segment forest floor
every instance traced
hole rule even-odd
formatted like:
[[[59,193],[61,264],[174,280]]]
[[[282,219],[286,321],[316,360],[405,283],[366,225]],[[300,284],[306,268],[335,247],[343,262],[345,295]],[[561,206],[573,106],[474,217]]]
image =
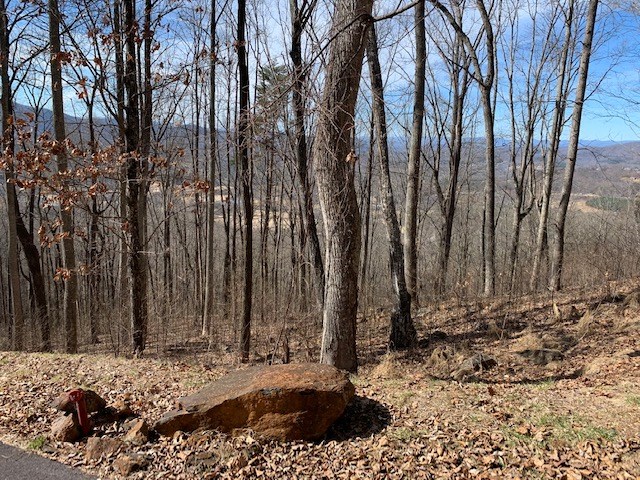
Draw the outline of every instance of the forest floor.
[[[416,317],[422,346],[397,355],[385,352],[386,312],[378,312],[361,323],[361,367],[352,380],[356,387],[356,398],[322,441],[282,443],[261,440],[247,431],[231,437],[215,432],[180,434],[170,438],[157,438],[141,446],[127,447],[147,459],[144,470],[131,474],[129,478],[440,478],[640,478],[640,298],[637,281],[584,291],[573,291],[550,297],[459,304],[455,302],[420,309]],[[237,367],[230,354],[206,352],[129,360],[104,354],[74,355],[0,352],[0,441],[26,448],[104,478],[119,478],[113,463],[123,451],[94,462],[85,459],[85,442],[74,444],[51,441],[47,435],[56,412],[49,405],[53,398],[70,387],[81,386],[93,389],[110,402],[128,399],[134,411],[151,425],[181,397]],[[463,360],[476,353],[488,354],[498,362],[494,368],[451,378]],[[122,436],[122,426],[115,423],[100,428],[99,436]],[[548,358],[531,353],[536,351],[549,353]]]

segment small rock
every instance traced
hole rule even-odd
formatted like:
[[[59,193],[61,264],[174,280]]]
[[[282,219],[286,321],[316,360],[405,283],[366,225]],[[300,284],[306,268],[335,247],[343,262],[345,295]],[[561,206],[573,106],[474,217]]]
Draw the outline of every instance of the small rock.
[[[135,414],[126,400],[119,400],[94,414],[92,418],[94,425],[102,425],[108,423],[120,421],[130,417],[136,416]]]
[[[194,455],[193,459],[197,461],[201,461],[208,460],[212,458],[214,458],[214,456],[213,452],[209,451],[206,451],[202,452],[198,452]]]
[[[461,368],[471,369],[476,372],[485,370],[489,370],[497,365],[497,361],[492,357],[483,353],[478,353],[463,361]]]
[[[82,437],[82,431],[75,413],[61,415],[55,419],[51,427],[51,436],[56,440],[64,442],[74,442],[78,440]]]
[[[135,418],[124,421],[122,424],[122,431],[127,432],[136,425],[139,420],[140,419]]]
[[[135,415],[129,403],[125,400],[118,400],[109,406],[113,410],[115,415],[120,419],[128,418]]]
[[[80,389],[84,391],[87,413],[93,413],[104,409],[107,405],[105,400],[92,390],[88,389]],[[62,394],[52,402],[51,406],[56,409],[69,413],[76,411],[76,406],[74,402],[72,402],[69,395],[71,391],[75,390],[77,389],[71,389]]]
[[[138,454],[123,454],[116,459],[113,463],[113,467],[117,473],[123,476],[127,476],[136,471],[142,470],[146,467],[148,463],[146,458],[142,455]]]
[[[569,314],[569,320],[574,321],[578,320],[583,316],[579,310],[573,305],[572,304]]]
[[[497,365],[497,361],[491,356],[482,353],[478,353],[464,360],[459,368],[452,373],[452,378],[457,381],[470,380],[475,379],[475,373],[491,369]]]
[[[449,361],[454,358],[455,352],[453,348],[445,345],[446,346],[437,346],[432,352],[428,361],[429,364],[440,364],[445,363]]]
[[[94,426],[104,425],[105,424],[115,422],[120,420],[120,418],[115,410],[110,406],[93,414],[91,417],[92,422]]]
[[[85,452],[86,459],[90,461],[94,460],[96,461],[113,455],[118,452],[123,445],[122,441],[116,438],[104,437],[90,437],[87,441]]]
[[[199,465],[206,468],[214,467],[220,463],[220,460],[217,455],[210,451],[206,451],[204,452],[198,452],[193,455],[189,457],[188,462],[191,465]]]
[[[459,382],[475,382],[479,378],[474,375],[474,371],[469,369],[460,368],[451,374],[452,379]]]
[[[456,355],[455,351],[451,346],[445,345],[439,345],[434,348],[428,360],[426,361],[425,366],[429,371],[430,374],[440,377],[448,377],[454,366],[457,362],[455,361]]]
[[[145,444],[148,440],[149,432],[149,428],[147,424],[144,420],[140,419],[135,421],[124,437],[124,441],[131,444],[141,445]]]

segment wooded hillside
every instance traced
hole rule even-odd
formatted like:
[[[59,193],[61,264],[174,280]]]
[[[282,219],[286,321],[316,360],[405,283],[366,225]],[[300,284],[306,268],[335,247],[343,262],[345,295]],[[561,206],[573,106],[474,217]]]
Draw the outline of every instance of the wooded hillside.
[[[633,98],[614,91],[616,74],[629,58],[620,44],[633,28],[636,12],[631,4],[600,2],[461,1],[373,2],[365,0],[260,2],[50,0],[45,3],[4,0],[0,5],[0,32],[3,134],[0,257],[0,345],[1,349],[129,354],[160,353],[194,344],[236,352],[243,361],[290,352],[292,343],[313,345],[321,337],[319,360],[357,371],[357,319],[367,319],[381,308],[388,312],[388,346],[393,350],[416,346],[416,309],[442,302],[505,299],[631,278],[638,273],[637,143],[591,142],[579,138],[592,106],[617,105],[609,113],[632,123]]]

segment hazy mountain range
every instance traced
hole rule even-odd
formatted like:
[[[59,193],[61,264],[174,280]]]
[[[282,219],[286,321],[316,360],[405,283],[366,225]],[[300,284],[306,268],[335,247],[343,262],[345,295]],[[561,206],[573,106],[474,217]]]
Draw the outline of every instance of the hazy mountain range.
[[[612,195],[628,195],[640,190],[640,141],[583,140],[580,145],[575,183],[576,192]],[[509,160],[510,152],[509,139],[497,138],[496,143],[496,166],[499,179],[508,182],[510,164]],[[472,170],[481,175],[484,158],[484,138],[466,138],[465,146],[468,157],[472,159]],[[68,133],[75,143],[88,139],[88,119],[65,115]],[[395,171],[401,173],[408,142],[408,138],[396,136],[389,136],[391,154],[395,159]],[[104,118],[95,117],[94,122],[102,143],[110,143],[115,139],[116,131],[115,122]],[[193,131],[193,125],[172,125],[166,128],[165,137],[174,139],[176,145],[187,146],[186,141],[189,133]],[[43,108],[38,114],[39,132],[51,130],[53,118],[51,109]],[[16,117],[27,119],[29,114],[33,114],[33,108],[17,103],[14,107]],[[562,175],[568,141],[561,141],[559,155],[558,177]],[[541,176],[542,160],[539,156],[536,160],[536,168]],[[368,139],[362,139],[360,143],[364,146],[368,143]],[[361,155],[362,161],[366,161],[366,155]],[[203,127],[201,133],[206,133]],[[220,136],[225,136],[221,131]]]

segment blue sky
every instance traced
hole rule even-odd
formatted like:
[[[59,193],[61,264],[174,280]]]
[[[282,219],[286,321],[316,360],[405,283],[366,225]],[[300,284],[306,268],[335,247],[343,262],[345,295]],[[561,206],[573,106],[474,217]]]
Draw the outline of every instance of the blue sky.
[[[639,78],[638,71],[640,64],[640,23],[635,15],[608,10],[604,5],[600,11],[598,30],[601,40],[594,56],[590,72],[592,81],[598,83],[598,88],[585,105],[581,136],[582,140],[620,141],[640,139],[640,116],[638,112],[640,101],[634,102],[635,97],[640,98]],[[408,11],[403,17],[377,24],[382,47],[381,56],[383,67],[396,68],[396,72],[389,71],[386,94],[390,111],[409,113],[411,88],[408,82],[412,80],[413,72],[411,37],[412,12]],[[274,1],[279,7],[262,5],[257,11],[263,32],[267,36],[270,52],[262,56],[263,60],[284,63],[288,61],[285,40],[288,8],[284,1]],[[67,113],[81,116],[83,108],[72,89],[66,89]],[[504,118],[497,118],[496,130],[509,131]],[[185,39],[175,39],[172,52],[180,51],[175,47],[184,43]],[[26,104],[26,99],[18,94],[16,101]],[[363,76],[369,76],[366,65],[363,69]],[[187,58],[190,48],[181,51]],[[250,59],[250,66],[255,69],[255,60]],[[180,60],[180,55],[174,56],[173,61]],[[606,73],[606,80],[599,81]],[[564,138],[569,133],[566,128]],[[388,43],[384,40],[389,34]]]
[[[596,33],[596,39],[600,33],[600,43],[594,52],[590,70],[590,82],[600,82],[601,78],[605,77],[585,105],[581,134],[582,139],[625,141],[640,139],[640,116],[638,112],[640,104],[636,99],[640,93],[639,73],[640,65],[640,22],[638,16],[624,11],[614,11],[608,8],[606,4],[601,2]]]

